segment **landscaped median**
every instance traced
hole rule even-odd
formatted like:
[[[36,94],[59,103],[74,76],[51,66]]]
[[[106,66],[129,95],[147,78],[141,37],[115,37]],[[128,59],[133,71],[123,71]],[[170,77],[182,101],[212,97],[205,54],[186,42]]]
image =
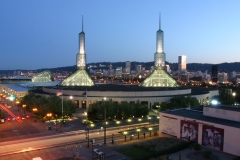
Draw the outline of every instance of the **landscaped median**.
[[[160,137],[162,138],[154,139],[136,144],[132,146],[124,148],[118,150],[116,151],[134,160],[146,160],[151,158],[158,157],[164,155],[166,155],[180,151],[188,147],[193,142],[189,142],[174,138]]]

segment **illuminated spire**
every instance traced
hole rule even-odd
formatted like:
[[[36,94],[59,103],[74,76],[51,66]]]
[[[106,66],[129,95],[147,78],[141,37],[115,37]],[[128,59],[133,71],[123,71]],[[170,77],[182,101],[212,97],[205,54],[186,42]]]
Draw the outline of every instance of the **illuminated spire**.
[[[85,33],[83,31],[84,28],[83,27],[84,26],[83,23],[83,14],[82,16],[82,30],[79,34],[79,53],[77,55],[77,60],[76,58],[77,64],[77,68],[80,69],[85,69],[86,65],[86,60],[85,45]]]
[[[82,33],[83,31],[83,27],[84,29],[83,22],[83,13],[82,16]]]
[[[159,30],[161,30],[161,12],[159,12]]]

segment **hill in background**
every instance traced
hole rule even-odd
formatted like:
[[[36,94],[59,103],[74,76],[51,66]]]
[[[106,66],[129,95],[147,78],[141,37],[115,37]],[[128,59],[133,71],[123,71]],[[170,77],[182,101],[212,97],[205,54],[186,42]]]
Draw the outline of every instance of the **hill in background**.
[[[74,66],[69,66],[53,68],[44,68],[36,70],[23,70],[19,69],[15,70],[0,70],[0,74],[6,74],[4,75],[13,74],[14,71],[33,71],[40,72],[45,70],[49,70],[52,72],[62,72],[60,71],[74,72],[76,69],[76,65],[72,65]],[[199,71],[203,72],[208,71],[208,73],[211,72],[211,68],[213,64],[201,63],[188,63],[187,66],[187,70],[191,72],[195,71]],[[226,72],[226,73],[234,71],[236,72],[240,72],[240,62],[234,62],[232,63],[224,63],[218,64],[218,68],[219,72]],[[112,64],[113,68],[120,67],[125,68],[125,62],[96,62],[98,63],[88,63],[87,66],[91,65],[94,66],[94,65],[99,66],[101,63],[101,65],[105,65],[107,67],[99,67],[97,68],[105,69],[109,69],[109,67],[110,63]],[[138,65],[142,65],[143,68],[144,66],[146,70],[148,70],[152,67],[150,66],[154,66],[154,62],[133,62],[135,61],[131,62],[131,70],[135,69],[135,66]],[[170,67],[172,71],[177,71],[178,69],[178,63],[172,63],[166,62]]]

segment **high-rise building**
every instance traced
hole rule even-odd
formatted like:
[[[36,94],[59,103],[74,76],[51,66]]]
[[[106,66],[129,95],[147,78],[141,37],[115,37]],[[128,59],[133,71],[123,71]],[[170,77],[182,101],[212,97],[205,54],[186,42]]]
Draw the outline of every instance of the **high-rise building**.
[[[212,65],[212,77],[211,75],[212,82],[217,83],[218,79],[218,65]]]
[[[186,65],[187,61],[187,57],[184,55],[180,55],[182,56],[178,56],[178,71],[186,71],[187,70]]]
[[[115,77],[117,78],[121,78],[122,76],[122,67],[117,67],[115,73]]]
[[[157,39],[156,48],[156,52],[154,55],[154,70],[140,85],[140,86],[147,87],[180,87],[176,80],[172,79],[174,78],[165,71],[165,64],[166,56],[164,52],[164,46],[163,48],[164,41],[163,36],[163,32],[161,29],[161,17],[159,14],[159,29],[157,32]]]
[[[136,65],[136,71],[137,73],[141,72],[142,69],[142,65]]]
[[[131,68],[131,62],[130,61],[126,61],[126,74],[130,74]]]
[[[112,63],[110,63],[109,68],[109,70],[114,69],[112,67]]]
[[[171,70],[169,65],[165,65],[165,69],[169,74],[171,71]]]

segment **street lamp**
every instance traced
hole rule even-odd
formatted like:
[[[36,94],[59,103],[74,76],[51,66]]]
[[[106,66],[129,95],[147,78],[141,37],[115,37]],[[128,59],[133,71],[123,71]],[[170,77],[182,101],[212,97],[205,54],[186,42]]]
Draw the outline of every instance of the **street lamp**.
[[[24,116],[25,114],[25,110],[26,104],[24,104],[22,105],[24,112]]]
[[[114,139],[114,134],[112,134],[112,144],[114,144],[114,140],[113,137]]]
[[[59,115],[55,114],[56,122],[56,131],[58,131],[57,120],[57,116]]]
[[[18,108],[18,112],[19,110],[19,103],[20,103],[17,99],[16,104]],[[12,100],[11,99],[13,98],[10,98],[11,102]]]
[[[104,145],[106,145],[106,106],[104,102],[105,102],[106,98],[105,96],[103,100],[105,101],[103,101],[104,109]]]
[[[90,147],[89,142],[89,124],[86,129],[87,133],[86,134],[86,140],[87,138],[88,143],[87,147]]]
[[[52,117],[52,113],[47,113],[47,117],[49,118],[49,124],[50,122],[50,118]]]
[[[150,131],[150,138],[151,136],[151,131],[154,129],[151,127],[147,129]]]
[[[128,133],[129,132],[125,131],[123,133],[125,136],[125,143],[126,141],[126,136]]]
[[[234,91],[232,94],[235,98],[236,94]]]
[[[51,130],[50,121],[51,116],[52,118],[52,113],[47,113],[47,117],[49,118],[49,123],[48,130]]]
[[[32,109],[32,110],[35,114],[38,110],[36,107]],[[36,113],[35,116],[34,122],[36,122]]]
[[[135,130],[137,131],[138,135],[138,140],[139,138],[139,132],[142,130],[140,129]]]

